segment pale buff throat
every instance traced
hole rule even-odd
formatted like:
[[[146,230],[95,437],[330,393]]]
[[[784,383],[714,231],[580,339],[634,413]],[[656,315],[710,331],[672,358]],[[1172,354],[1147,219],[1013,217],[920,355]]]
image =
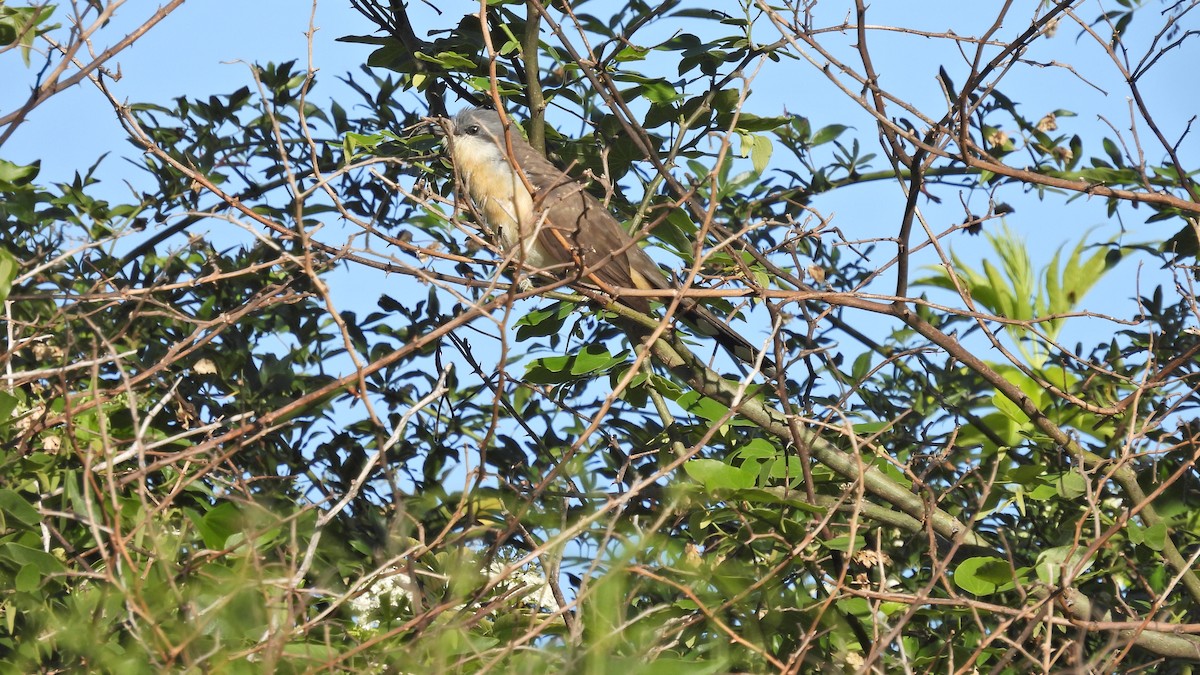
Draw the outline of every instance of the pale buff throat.
[[[455,162],[468,189],[469,196],[487,223],[499,233],[501,249],[511,254],[522,257],[521,262],[533,268],[547,268],[554,263],[540,247],[536,234],[539,218],[535,212],[533,200],[519,175],[510,165],[508,159],[493,152],[456,152]],[[519,251],[522,244],[525,250]]]

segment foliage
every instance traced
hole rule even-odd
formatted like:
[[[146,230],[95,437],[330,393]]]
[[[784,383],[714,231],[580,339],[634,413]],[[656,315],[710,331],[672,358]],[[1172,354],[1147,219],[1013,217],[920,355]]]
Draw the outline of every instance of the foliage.
[[[680,672],[1165,670],[1200,660],[1196,356],[1194,143],[1147,104],[1142,82],[1180,60],[1194,5],[1138,2],[1069,2],[1044,3],[1026,18],[1007,6],[980,31],[880,24],[861,3],[843,25],[819,3],[746,3],[720,11],[683,3],[487,3],[484,16],[449,16],[418,31],[406,4],[350,0],[379,30],[343,39],[367,64],[335,83],[294,61],[256,65],[235,92],[128,104],[116,95],[104,60],[80,62],[85,33],[102,30],[118,3],[88,3],[70,17],[44,4],[0,5],[0,58],[32,59],[29,99],[0,112],[0,145],[47,99],[80,82],[106,95],[132,143],[141,187],[116,193],[129,165],[86,157],[70,180],[43,178],[40,164],[0,160],[0,289],[5,322],[0,440],[0,663],[11,672]],[[456,190],[454,172],[423,116],[446,114],[448,101],[504,104],[532,141],[589,185],[692,293],[769,349],[775,377],[737,363],[665,316],[670,296],[647,317],[585,289],[522,284]],[[1127,89],[1140,136],[1086,123],[1042,78],[1047,71]],[[950,47],[928,73],[942,99],[909,93],[875,68],[897,34]],[[829,110],[761,90],[800,71],[831,82],[853,109]],[[1055,212],[1086,223],[1090,199],[1104,203],[1102,226],[1072,229]],[[874,203],[870,218],[837,215],[830,204]],[[1094,57],[1069,69],[1068,30]],[[1032,239],[1009,228],[1020,217],[1036,224]]]

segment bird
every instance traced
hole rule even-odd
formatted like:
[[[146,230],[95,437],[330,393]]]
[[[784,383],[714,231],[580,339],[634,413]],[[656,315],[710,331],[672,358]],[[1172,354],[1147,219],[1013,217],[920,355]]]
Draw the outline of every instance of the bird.
[[[514,125],[506,135],[504,120],[496,109],[467,107],[445,123],[450,159],[472,204],[497,236],[504,254],[527,267],[558,276],[579,275],[578,284],[605,292],[621,304],[647,315],[651,309],[650,297],[621,295],[618,289],[671,290],[679,287],[639,245],[604,205],[578,182],[529,144]],[[764,375],[774,376],[775,364],[733,328],[694,299],[685,297],[680,300],[678,317],[700,334],[712,338],[734,357],[750,365],[759,364]]]

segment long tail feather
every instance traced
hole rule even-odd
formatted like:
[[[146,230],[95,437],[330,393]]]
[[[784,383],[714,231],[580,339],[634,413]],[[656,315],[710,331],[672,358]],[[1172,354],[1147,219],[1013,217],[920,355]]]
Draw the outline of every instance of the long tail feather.
[[[760,355],[760,350],[736,331],[727,323],[699,304],[692,304],[683,308],[681,318],[700,334],[712,338],[735,358],[751,366],[757,365],[767,377],[774,377],[777,372],[776,365],[772,359],[764,354]]]

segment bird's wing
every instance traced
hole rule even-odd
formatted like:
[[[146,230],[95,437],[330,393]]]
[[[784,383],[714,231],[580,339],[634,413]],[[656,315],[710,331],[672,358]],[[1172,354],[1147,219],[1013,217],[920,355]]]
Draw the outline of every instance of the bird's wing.
[[[670,288],[670,281],[648,255],[642,250],[603,204],[586,190],[582,184],[572,179],[544,158],[537,157],[521,164],[537,193],[534,197],[535,210],[538,214],[538,242],[546,257],[562,267],[560,274],[578,273],[582,266],[588,280],[598,287],[609,292],[614,288],[663,289]],[[649,309],[649,299],[625,296],[621,301],[641,312]]]
[[[560,266],[559,274],[573,274],[583,270],[586,282],[616,296],[619,302],[644,313],[650,310],[650,298],[621,295],[617,288],[657,289],[663,290],[675,287],[672,282],[649,256],[636,243],[604,205],[575,181],[543,157],[535,156],[522,165],[530,182],[539,191],[534,196],[535,211],[539,213],[538,244],[547,259]],[[691,298],[684,298],[680,304],[680,317],[700,334],[711,337],[737,358],[747,363],[754,363],[759,350],[720,318]],[[775,367],[771,359],[763,357],[763,371],[773,375]]]

